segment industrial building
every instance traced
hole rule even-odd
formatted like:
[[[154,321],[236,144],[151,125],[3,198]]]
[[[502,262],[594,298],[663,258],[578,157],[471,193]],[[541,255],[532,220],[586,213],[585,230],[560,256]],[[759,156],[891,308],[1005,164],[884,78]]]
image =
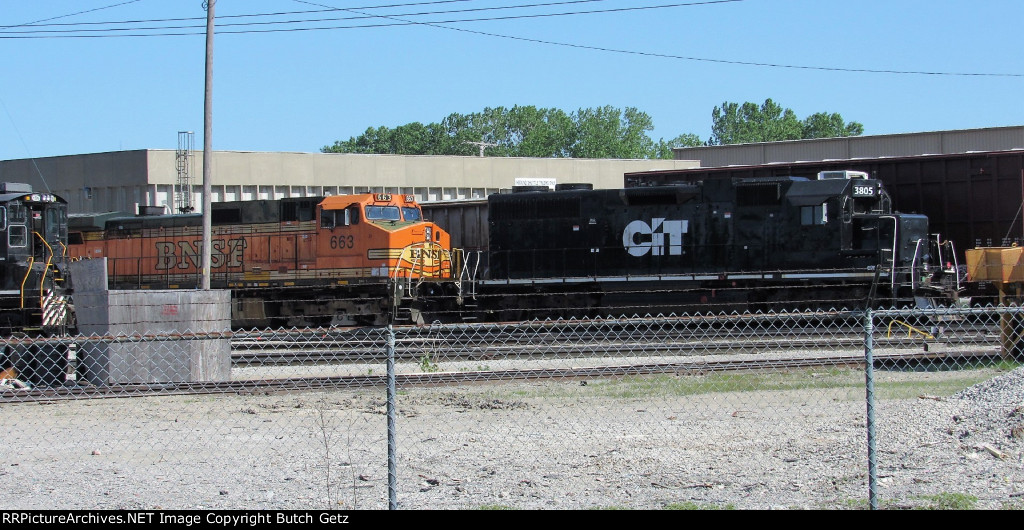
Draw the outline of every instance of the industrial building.
[[[510,190],[518,182],[590,183],[597,187],[620,187],[623,174],[635,171],[677,169],[699,166],[697,161],[679,160],[647,160],[485,157],[214,151],[211,158],[211,202],[362,193],[392,193],[415,194],[420,202],[481,198],[493,193]],[[176,150],[136,150],[0,161],[0,181],[29,183],[36,189],[56,194],[66,199],[71,213],[129,212],[172,213],[201,211],[203,153],[180,148]]]

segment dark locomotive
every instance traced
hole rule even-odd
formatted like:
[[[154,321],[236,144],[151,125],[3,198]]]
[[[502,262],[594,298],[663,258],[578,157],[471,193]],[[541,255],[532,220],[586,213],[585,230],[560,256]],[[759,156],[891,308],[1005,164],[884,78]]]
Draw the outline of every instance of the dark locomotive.
[[[476,284],[475,308],[488,319],[504,320],[716,311],[776,310],[947,305],[956,296],[956,275],[942,276],[956,266],[940,267],[941,256],[954,256],[948,245],[929,233],[925,215],[897,213],[882,183],[860,172],[827,172],[817,178],[723,179],[674,186],[593,190],[582,184],[552,191],[542,188],[488,197],[489,230],[485,272]]]
[[[42,341],[31,340],[65,334],[73,323],[73,313],[70,303],[71,284],[67,269],[66,244],[68,233],[68,209],[66,201],[56,195],[34,191],[30,185],[17,183],[0,183],[0,335],[5,340],[0,346],[0,380],[20,379],[35,383],[43,382],[50,384],[62,382],[67,357],[65,348]]]
[[[13,333],[52,333],[60,331],[68,324],[67,292],[70,288],[67,271],[66,250],[68,223],[67,203],[57,195],[35,192],[28,184],[0,183],[0,249],[0,329],[6,337]]]

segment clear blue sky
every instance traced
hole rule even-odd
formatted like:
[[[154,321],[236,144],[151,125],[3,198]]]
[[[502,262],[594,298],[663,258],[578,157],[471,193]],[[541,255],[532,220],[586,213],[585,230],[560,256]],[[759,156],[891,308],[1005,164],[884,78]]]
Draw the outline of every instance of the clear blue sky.
[[[710,138],[712,109],[721,103],[773,100],[803,118],[816,112],[838,112],[848,121],[859,121],[868,135],[1016,125],[1024,125],[1024,47],[1021,43],[1022,0],[749,0],[683,3],[666,0],[542,1],[218,0],[214,60],[212,148],[219,150],[318,152],[321,147],[359,135],[369,127],[438,122],[452,112],[469,113],[497,106],[529,105],[570,111],[599,106],[636,107],[654,118],[653,140],[691,133]],[[195,131],[196,148],[202,149],[205,36],[205,13],[201,0],[0,0],[0,160],[136,149],[176,149],[179,131]]]

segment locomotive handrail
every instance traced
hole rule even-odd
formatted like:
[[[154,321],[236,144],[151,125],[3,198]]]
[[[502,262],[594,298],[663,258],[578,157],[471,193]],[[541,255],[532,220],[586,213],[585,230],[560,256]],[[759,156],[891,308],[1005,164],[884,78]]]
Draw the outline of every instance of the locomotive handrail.
[[[944,269],[945,265],[945,261],[942,258],[941,252],[943,247],[948,245],[952,258],[953,272],[955,280],[955,287],[958,292],[961,288],[961,278],[960,278],[958,258],[954,244],[952,240],[942,241],[940,234],[934,234],[936,246],[939,253],[939,266]]]
[[[37,236],[49,252],[49,255],[40,279],[40,285],[39,289],[40,295],[40,307],[43,308],[43,299],[42,294],[44,290],[46,279],[51,267],[53,256],[53,250],[52,248],[42,235],[34,231],[33,233]]]
[[[396,281],[405,281],[407,292],[413,287],[413,282],[415,279],[417,288],[427,278],[452,278],[452,257],[451,252],[435,242],[417,242],[403,247],[389,277]],[[429,250],[437,252],[436,264],[430,266],[431,272],[426,272]],[[411,266],[402,266],[406,262]],[[401,271],[408,271],[404,276]]]
[[[960,279],[959,270],[959,266],[958,259],[954,243],[952,240],[948,241],[953,257],[954,271],[954,275],[956,279],[956,288],[958,291],[962,288]]]
[[[26,274],[21,283],[19,291],[20,293],[20,309],[24,309],[25,285],[27,283],[28,279],[31,274],[32,268],[34,265],[34,256],[30,256],[26,270]]]
[[[917,263],[923,239],[920,238],[915,241],[915,250],[911,262],[910,272],[911,284],[911,289],[916,289],[917,283],[915,279],[915,275],[917,272]]]
[[[462,287],[462,283],[464,280],[468,282],[470,286],[470,296],[475,298],[475,291],[477,276],[481,259],[482,252],[478,250],[473,252],[471,255],[475,255],[476,259],[472,265],[472,269],[471,273],[468,266],[467,268],[468,260],[463,249],[459,249],[460,254],[463,256],[463,266],[460,271],[459,278],[457,285],[461,295]]]
[[[896,272],[897,266],[896,262],[897,250],[897,244],[899,237],[898,231],[899,227],[898,219],[894,216],[881,216],[880,219],[890,219],[894,222],[892,246],[890,260],[891,260],[890,269],[892,271],[890,279],[890,286],[891,292],[896,293]]]

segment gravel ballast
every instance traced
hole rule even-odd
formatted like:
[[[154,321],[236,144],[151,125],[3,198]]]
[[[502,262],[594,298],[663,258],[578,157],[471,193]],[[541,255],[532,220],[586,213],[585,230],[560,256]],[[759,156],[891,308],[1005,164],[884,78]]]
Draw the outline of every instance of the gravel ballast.
[[[868,437],[864,390],[856,384],[797,389],[772,387],[678,395],[655,388],[622,392],[614,381],[563,380],[402,389],[397,402],[397,500],[399,509],[473,509],[489,507],[545,509],[697,507],[751,509],[864,509],[868,507]],[[0,445],[0,509],[386,509],[388,505],[388,438],[384,389],[317,391],[275,394],[176,396],[2,404],[6,430]],[[1024,368],[1007,372],[962,370],[982,382],[945,396],[921,392],[899,397],[879,396],[875,410],[879,508],[894,509],[923,507],[997,509],[1024,507]],[[960,373],[879,373],[876,384],[921,383],[926,390],[965,374]]]

